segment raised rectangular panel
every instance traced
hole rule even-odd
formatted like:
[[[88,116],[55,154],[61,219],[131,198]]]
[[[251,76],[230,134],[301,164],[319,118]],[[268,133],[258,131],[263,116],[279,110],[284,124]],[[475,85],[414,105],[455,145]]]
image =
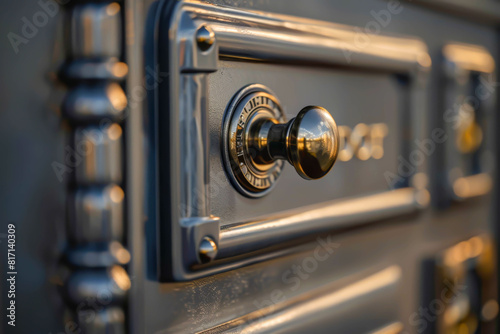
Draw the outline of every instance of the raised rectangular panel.
[[[211,214],[221,218],[221,225],[225,226],[275,214],[284,211],[339,199],[387,191],[398,179],[392,175],[398,173],[398,158],[405,149],[401,131],[405,120],[402,104],[404,90],[393,76],[389,74],[370,75],[340,70],[288,65],[262,64],[228,61],[220,61],[218,71],[208,76],[209,90],[209,114],[208,121],[210,137],[210,198]],[[380,145],[383,149],[383,155],[377,159],[368,154],[366,158],[361,156],[361,152],[351,152],[356,143],[342,143],[339,157],[330,173],[319,180],[310,181],[299,177],[292,166],[286,163],[282,173],[274,188],[264,197],[250,200],[236,193],[224,169],[221,153],[223,116],[229,102],[241,87],[254,82],[258,82],[270,88],[279,98],[287,119],[292,119],[303,106],[315,104],[326,108],[333,116],[340,130],[349,131],[350,141],[355,141],[359,130],[363,125],[384,127],[387,132]],[[346,89],[346,87],[356,87],[356,89]]]
[[[156,87],[150,116],[158,126],[150,128],[150,137],[158,149],[149,162],[149,194],[152,203],[148,216],[157,223],[156,244],[151,247],[157,256],[157,265],[152,269],[160,280],[188,280],[235,268],[286,253],[285,244],[326,231],[374,222],[416,212],[428,203],[429,195],[426,189],[425,160],[415,156],[417,139],[423,137],[426,74],[431,64],[426,46],[419,39],[376,35],[370,36],[370,47],[364,47],[354,42],[358,31],[353,27],[272,14],[232,9],[198,3],[180,3],[172,9],[170,20],[160,20],[156,54],[153,49],[149,64],[159,63],[158,72],[172,74]],[[306,182],[295,175],[291,166],[286,166],[274,189],[266,196],[256,199],[245,198],[231,186],[221,160],[223,113],[236,92],[252,83],[265,84],[271,88],[282,102],[287,118],[291,118],[305,105],[325,105],[340,126],[344,144],[351,144],[363,129],[373,129],[373,144],[378,144],[378,150],[364,152],[343,152],[331,174],[318,181]],[[205,264],[200,255],[208,252],[215,260]],[[361,87],[355,91],[346,91],[347,86]],[[358,139],[358,143],[366,144],[369,139]]]
[[[444,60],[445,88],[443,96],[444,101],[441,121],[446,132],[447,139],[445,143],[446,153],[444,157],[445,175],[441,183],[444,188],[442,199],[447,200],[462,200],[489,194],[493,186],[494,159],[493,157],[494,143],[493,139],[496,96],[495,61],[489,52],[481,46],[456,43],[451,43],[444,46],[443,51]]]
[[[495,246],[492,239],[489,235],[476,235],[453,245],[430,258],[424,263],[423,278],[422,304],[419,308],[419,318],[414,319],[415,329],[420,333],[430,334],[453,333],[461,330],[471,333],[494,333],[498,314],[495,267],[496,265]]]

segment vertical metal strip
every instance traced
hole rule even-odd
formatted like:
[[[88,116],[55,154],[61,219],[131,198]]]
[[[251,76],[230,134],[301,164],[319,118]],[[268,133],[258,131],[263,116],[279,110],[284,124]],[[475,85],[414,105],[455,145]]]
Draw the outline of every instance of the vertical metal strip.
[[[123,57],[123,4],[110,1],[77,3],[68,8],[71,19],[68,43],[70,60],[61,70],[61,78],[67,81],[69,88],[63,107],[64,114],[72,128],[73,149],[84,149],[83,157],[76,167],[72,183],[68,188],[69,225],[67,250],[65,256],[65,263],[71,271],[65,281],[66,298],[74,320],[70,325],[74,330],[88,333],[101,332],[126,333],[124,306],[132,283],[124,267],[130,262],[130,254],[124,247],[124,204],[126,197],[123,188],[129,184],[123,180],[124,170],[122,154],[131,159],[123,148],[123,132],[127,133],[128,117],[132,114],[127,108],[127,98],[121,84],[128,72],[128,66],[119,60]]]
[[[125,122],[127,130],[125,136],[127,150],[126,163],[127,200],[126,213],[126,220],[127,232],[126,236],[127,244],[132,255],[132,260],[129,265],[129,271],[132,283],[129,297],[127,325],[129,333],[142,333],[145,327],[143,322],[144,316],[143,284],[145,272],[143,241],[145,231],[144,227],[145,219],[144,214],[145,168],[144,163],[145,159],[144,146],[144,114],[143,105],[148,101],[135,99],[133,91],[145,88],[145,75],[143,68],[143,56],[142,41],[144,33],[143,8],[144,4],[142,0],[125,0],[125,55],[129,65],[129,72],[126,84],[126,88],[130,95],[128,117]]]

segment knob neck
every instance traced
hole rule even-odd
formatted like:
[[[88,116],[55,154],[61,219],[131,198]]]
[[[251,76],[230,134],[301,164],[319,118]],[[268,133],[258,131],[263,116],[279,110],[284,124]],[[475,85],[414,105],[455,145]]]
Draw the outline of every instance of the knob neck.
[[[286,124],[274,124],[269,128],[268,137],[268,150],[270,157],[275,160],[280,159],[291,161],[289,159],[287,147],[287,134],[291,124],[290,122]]]
[[[250,128],[248,140],[249,149],[255,161],[261,163],[270,163],[277,160],[286,160],[292,163],[288,155],[287,144],[288,133],[292,123],[293,119],[289,122],[285,124],[278,124],[276,119],[266,119],[252,125]]]

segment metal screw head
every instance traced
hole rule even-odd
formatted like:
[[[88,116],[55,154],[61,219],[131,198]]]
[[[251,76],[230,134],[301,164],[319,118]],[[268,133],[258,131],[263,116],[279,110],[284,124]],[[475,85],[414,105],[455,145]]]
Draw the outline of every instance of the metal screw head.
[[[199,48],[203,51],[206,51],[211,48],[211,47],[215,42],[215,35],[213,31],[207,26],[204,25],[198,29],[196,36],[197,43]]]
[[[202,263],[207,263],[213,261],[215,258],[218,250],[217,245],[213,239],[207,236],[202,239],[202,240],[199,247],[199,257]]]

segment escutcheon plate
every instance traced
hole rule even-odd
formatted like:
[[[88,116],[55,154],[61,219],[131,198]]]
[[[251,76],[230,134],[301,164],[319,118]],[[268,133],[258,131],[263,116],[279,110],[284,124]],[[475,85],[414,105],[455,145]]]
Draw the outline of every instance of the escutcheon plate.
[[[249,197],[260,197],[266,195],[275,185],[284,167],[284,160],[277,160],[271,163],[260,163],[256,158],[258,154],[248,146],[248,141],[251,124],[266,120],[275,120],[282,124],[286,121],[279,101],[268,87],[258,84],[253,84],[243,88],[234,96],[225,113],[222,137],[224,161],[226,170],[233,185],[242,194]]]

